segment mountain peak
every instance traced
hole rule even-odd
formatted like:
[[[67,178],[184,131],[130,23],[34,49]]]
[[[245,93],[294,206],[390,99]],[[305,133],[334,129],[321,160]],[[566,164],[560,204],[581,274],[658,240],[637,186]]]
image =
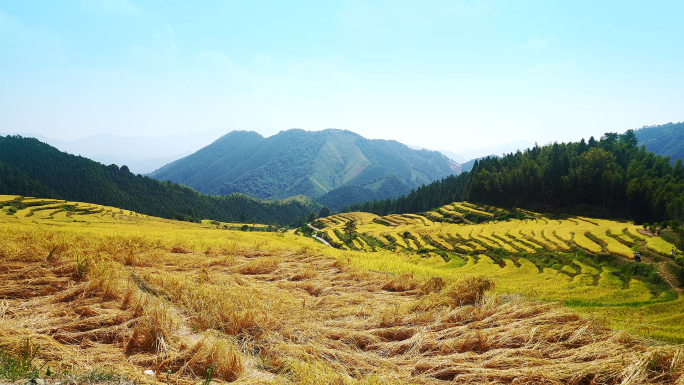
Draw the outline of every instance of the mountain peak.
[[[308,131],[300,129],[285,130],[266,139],[255,132],[241,131],[232,131],[213,143],[152,173],[152,177],[162,180],[169,180],[186,185],[204,193],[221,195],[240,192],[262,199],[282,199],[296,195],[303,195],[315,199],[343,186],[354,186],[374,192],[384,191],[383,199],[408,193],[411,189],[458,172],[456,165],[437,151],[416,151],[396,141],[386,140],[369,140],[352,131],[331,128],[319,131]],[[391,183],[392,189],[380,189],[391,175],[399,181]]]

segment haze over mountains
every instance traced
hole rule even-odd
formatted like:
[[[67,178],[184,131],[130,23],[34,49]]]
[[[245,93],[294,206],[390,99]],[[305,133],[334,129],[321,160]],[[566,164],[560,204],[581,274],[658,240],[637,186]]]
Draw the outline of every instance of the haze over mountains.
[[[132,173],[145,175],[157,170],[167,164],[191,154],[210,144],[231,130],[223,128],[218,128],[206,131],[161,137],[135,136],[126,137],[110,133],[99,133],[72,140],[65,140],[57,139],[38,134],[13,132],[9,133],[0,132],[0,136],[11,135],[19,135],[25,137],[33,137],[58,149],[71,154],[83,156],[107,165],[114,164],[120,167],[126,164]],[[437,150],[457,163],[463,164],[485,156],[513,152],[534,146],[532,142],[521,140],[499,145],[476,149],[472,148],[467,148],[460,151]],[[410,148],[416,149],[435,150],[418,146],[409,145]]]
[[[17,133],[24,137],[33,137],[62,151],[75,155],[79,155],[104,164],[115,164],[120,167],[126,165],[135,174],[147,174],[173,161],[190,154],[208,145],[225,133],[227,129],[216,129],[208,131],[167,136],[159,138],[143,136],[124,137],[109,133],[99,133],[69,141],[51,138],[42,135],[26,133]]]
[[[295,129],[282,132],[266,138],[256,132],[234,131],[214,140],[224,129],[159,138],[143,137],[121,137],[111,134],[98,134],[72,141],[65,141],[32,135],[62,151],[84,156],[105,164],[127,165],[133,174],[144,174],[163,164],[170,163],[150,175],[162,181],[170,180],[210,195],[224,195],[239,192],[261,199],[278,200],[298,195],[304,195],[336,211],[350,204],[398,197],[407,194],[417,187],[472,168],[475,159],[459,164],[455,160],[463,160],[455,153],[413,149],[395,141],[366,139],[353,132],[333,129],[313,132]],[[669,123],[662,125],[644,127],[634,131],[638,142],[657,155],[670,156],[672,162],[684,156],[684,123]],[[473,156],[515,153],[518,147],[522,150],[532,143],[519,141],[478,150],[465,150],[461,153]],[[449,160],[444,153],[451,157],[454,161]]]
[[[466,148],[457,152],[446,150],[438,150],[442,153],[456,162],[462,164],[475,159],[492,155],[499,156],[504,153],[516,152],[518,150],[522,150],[533,147],[534,143],[524,140],[519,140],[511,142],[477,149],[473,148]]]
[[[297,129],[291,129],[266,138],[255,132],[235,131],[228,133],[215,142],[191,155],[176,161],[150,174],[154,178],[182,184],[204,193],[222,195],[239,192],[263,199],[275,200],[297,195],[303,195],[316,199],[327,195],[326,201],[335,207],[358,203],[356,199],[374,198],[379,191],[382,199],[400,196],[423,184],[460,172],[456,164],[437,151],[415,150],[395,141],[367,139],[350,131],[332,129],[311,132]],[[340,196],[335,196],[334,191],[341,187],[345,188]],[[335,202],[345,197],[352,199],[344,202]]]

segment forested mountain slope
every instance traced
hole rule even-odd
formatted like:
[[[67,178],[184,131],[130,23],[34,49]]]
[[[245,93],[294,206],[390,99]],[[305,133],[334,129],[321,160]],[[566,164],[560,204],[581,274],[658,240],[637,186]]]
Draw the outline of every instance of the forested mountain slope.
[[[241,192],[261,199],[280,199],[295,195],[302,195],[318,198],[342,186],[355,186],[357,190],[366,195],[381,192],[384,197],[395,197],[409,192],[414,188],[454,173],[458,166],[438,151],[414,150],[396,141],[370,140],[352,132],[333,129],[311,132],[298,129],[291,129],[266,138],[254,132],[233,131],[193,154],[169,164],[151,174],[155,179],[168,180],[185,185],[207,194],[226,194]],[[338,201],[342,194],[337,194],[332,200]]]
[[[286,224],[311,212],[319,210],[321,206],[305,197],[295,197],[279,202],[266,202],[241,194],[234,194],[220,197],[204,195],[186,187],[133,174],[124,167],[120,168],[115,165],[106,166],[83,157],[67,154],[35,139],[16,136],[0,137],[0,194],[15,194],[73,200],[113,206],[159,217],[183,219],[214,219],[222,221],[234,221],[241,217],[263,223],[275,223]]]
[[[670,123],[662,125],[644,127],[635,131],[635,133],[640,145],[644,143],[647,151],[651,151],[658,155],[665,156],[670,156],[672,163],[678,159],[684,159],[684,122],[678,123]]]
[[[365,187],[350,185],[346,185],[335,189],[316,199],[318,203],[331,209],[337,211],[350,204],[361,203],[368,201],[389,199],[408,194],[413,190],[403,182],[400,178],[394,175],[389,175],[384,179],[382,184],[376,189],[372,189]]]
[[[672,166],[668,157],[662,157],[646,150],[645,146],[638,147],[634,131],[630,130],[623,134],[607,133],[597,142],[593,137],[586,141],[538,146],[525,151],[501,157],[486,158],[475,163],[472,171],[438,181],[418,189],[407,196],[398,199],[366,203],[345,208],[345,211],[365,211],[383,215],[390,213],[414,213],[428,210],[453,201],[465,200],[485,204],[528,207],[543,211],[561,209],[566,212],[579,212],[590,207],[607,215],[633,219],[637,223],[675,219],[684,220],[684,164],[679,159]]]

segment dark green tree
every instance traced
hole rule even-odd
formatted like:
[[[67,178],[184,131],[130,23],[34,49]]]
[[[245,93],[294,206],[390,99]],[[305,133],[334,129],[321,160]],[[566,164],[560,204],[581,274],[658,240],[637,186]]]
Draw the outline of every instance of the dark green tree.
[[[320,210],[318,215],[321,219],[322,218],[326,217],[330,215],[330,210],[327,206],[323,206]]]
[[[82,157],[67,154],[35,139],[16,136],[0,136],[0,194],[19,195],[78,201],[110,206],[154,216],[194,221],[211,218],[224,222],[235,222],[244,211],[261,223],[272,223],[287,224],[300,217],[308,215],[312,210],[319,211],[321,206],[310,200],[264,201],[241,194],[214,196],[198,193],[190,188],[169,182],[164,182],[122,171],[117,165],[107,166]]]
[[[356,231],[357,227],[357,224],[355,220],[349,220],[351,221],[347,221],[343,227],[343,231],[347,234],[349,235],[349,240],[351,243],[352,238],[352,234]]]
[[[600,215],[631,219],[637,223],[650,222],[660,223],[670,219],[684,220],[684,163],[679,159],[675,162],[647,151],[644,146],[638,147],[634,133],[629,131],[622,135],[607,133],[598,140],[592,138],[573,143],[554,143],[498,157],[490,157],[477,160],[473,166],[472,171],[449,177],[418,188],[406,195],[392,200],[366,202],[345,207],[342,212],[359,211],[371,212],[378,215],[416,213],[431,210],[452,202],[466,200],[476,203],[513,207],[529,208],[533,211],[559,211],[584,215],[588,210]]]

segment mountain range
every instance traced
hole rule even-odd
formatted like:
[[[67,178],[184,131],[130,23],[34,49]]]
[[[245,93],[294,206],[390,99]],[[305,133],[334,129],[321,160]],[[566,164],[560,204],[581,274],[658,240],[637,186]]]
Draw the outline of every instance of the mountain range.
[[[645,126],[639,129],[635,130],[635,134],[639,142],[639,145],[645,145],[647,151],[653,151],[656,155],[669,156],[673,164],[678,159],[684,159],[684,122],[674,123],[671,122],[663,125]]]
[[[411,148],[395,141],[366,139],[350,131],[330,130],[311,132],[300,130],[283,131],[270,137],[264,137],[254,132],[234,131],[214,140],[223,130],[203,132],[159,138],[141,137],[120,137],[110,134],[98,134],[72,141],[62,141],[34,135],[62,151],[78,154],[106,164],[131,165],[131,158],[148,163],[144,172],[136,166],[125,167],[135,174],[142,174],[163,163],[170,163],[152,173],[153,177],[162,181],[171,180],[209,195],[223,195],[240,192],[262,200],[279,200],[300,194],[316,200],[305,204],[307,210],[325,205],[336,211],[350,204],[384,200],[408,194],[418,187],[472,169],[476,159],[458,165],[459,154]],[[50,165],[42,164],[40,177],[8,156],[5,150],[4,179],[0,184],[17,186],[41,193],[51,191],[52,195],[73,199],[83,194],[74,194],[57,180],[49,179]],[[664,125],[646,126],[634,131],[639,146],[643,145],[657,155],[669,156],[671,162],[684,157],[684,123],[669,123]],[[496,153],[502,148],[488,148],[480,151]],[[509,146],[523,146],[529,143],[520,141]],[[96,169],[94,163],[79,168]],[[27,160],[27,155],[15,153],[20,158]],[[163,215],[163,211],[155,211],[155,215]],[[62,176],[62,169],[53,172]],[[67,171],[63,178],[72,178]],[[451,161],[441,154],[450,155]],[[43,183],[47,177],[50,183]],[[79,185],[78,189],[88,189]],[[97,187],[99,182],[92,182]]]
[[[296,195],[304,195],[329,204],[333,210],[369,199],[383,199],[401,196],[422,185],[460,172],[458,165],[437,151],[415,150],[398,142],[389,140],[370,140],[350,131],[333,129],[314,131],[291,129],[266,138],[255,132],[245,131],[233,131],[220,138],[210,145],[190,155],[169,164],[149,175],[154,178],[182,184],[205,194],[222,195],[238,192],[262,199],[277,200]]]
[[[456,152],[445,150],[441,150],[439,151],[456,162],[462,164],[470,161],[474,162],[475,159],[493,155],[500,156],[505,153],[515,152],[519,150],[523,151],[524,149],[533,147],[534,143],[524,140],[518,140],[511,142],[477,149],[473,148],[467,148]]]
[[[125,137],[109,133],[99,133],[71,140],[62,140],[39,134],[14,132],[10,133],[0,133],[0,136],[17,135],[24,137],[33,137],[60,150],[71,154],[83,156],[106,165],[115,164],[120,167],[125,165],[135,174],[148,174],[169,163],[191,154],[208,145],[227,133],[226,129],[218,128],[212,130],[160,137],[138,136]],[[498,155],[534,146],[530,141],[516,141],[508,143],[477,149],[469,148],[456,152],[445,150],[438,150],[456,163],[466,163],[475,159],[491,155]],[[410,148],[418,150],[433,150],[428,148],[410,145]]]

